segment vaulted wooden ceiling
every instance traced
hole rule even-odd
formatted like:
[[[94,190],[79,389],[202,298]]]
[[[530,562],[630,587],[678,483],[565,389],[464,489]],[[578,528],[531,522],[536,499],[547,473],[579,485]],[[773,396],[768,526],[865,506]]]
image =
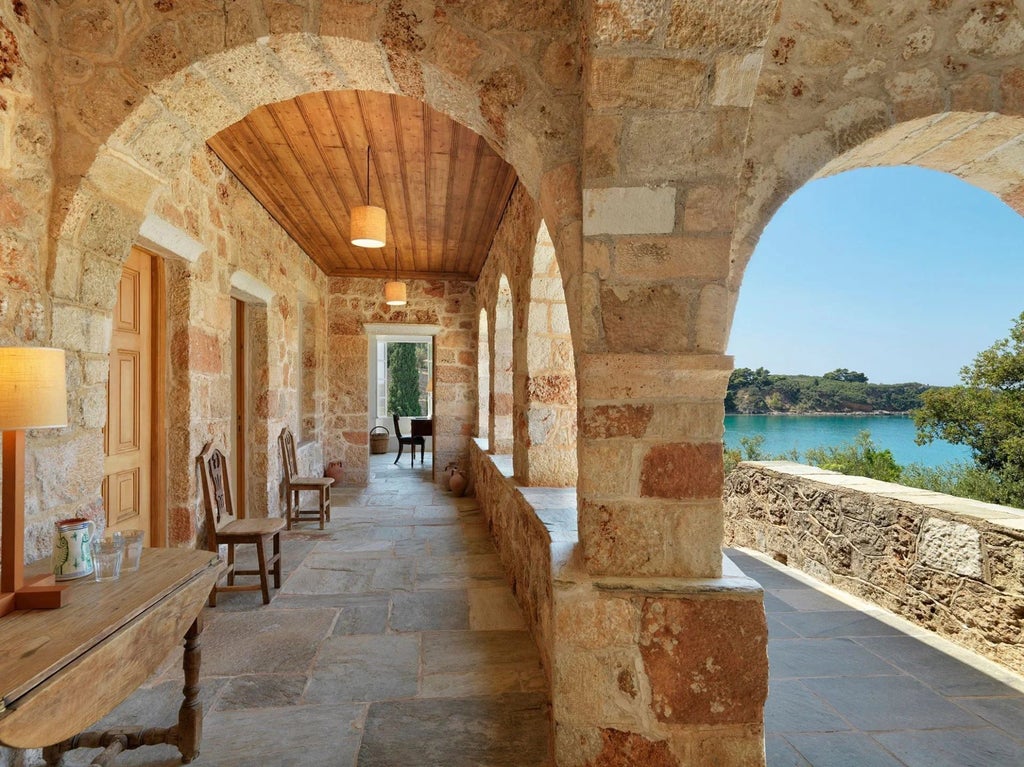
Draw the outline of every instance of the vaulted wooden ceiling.
[[[384,277],[393,273],[397,248],[399,276],[409,278],[476,280],[517,179],[514,170],[478,135],[421,102],[402,96],[360,91],[310,93],[288,101],[262,106],[208,140],[209,146],[310,257],[330,276]],[[366,203],[367,145],[371,146],[370,201],[387,211],[388,229],[385,248],[368,250],[349,244],[350,210]]]

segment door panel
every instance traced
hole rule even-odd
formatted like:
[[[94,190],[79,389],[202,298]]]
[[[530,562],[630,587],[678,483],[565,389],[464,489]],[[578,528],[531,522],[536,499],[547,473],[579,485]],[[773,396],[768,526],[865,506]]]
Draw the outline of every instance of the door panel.
[[[102,489],[109,530],[140,529],[145,532],[146,545],[150,545],[151,512],[150,505],[152,393],[152,257],[134,247],[123,269],[115,310],[111,345],[108,390],[108,418],[105,430],[105,463]]]

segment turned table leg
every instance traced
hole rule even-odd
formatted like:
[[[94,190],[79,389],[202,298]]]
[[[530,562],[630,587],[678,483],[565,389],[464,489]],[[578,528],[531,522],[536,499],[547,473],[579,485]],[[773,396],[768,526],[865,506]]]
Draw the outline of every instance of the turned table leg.
[[[201,613],[192,624],[185,636],[185,646],[183,659],[184,681],[183,693],[184,699],[179,710],[178,723],[178,747],[182,757],[182,762],[187,764],[198,756],[202,733],[202,704],[199,698],[200,689],[199,682],[201,657],[200,638],[203,627]]]

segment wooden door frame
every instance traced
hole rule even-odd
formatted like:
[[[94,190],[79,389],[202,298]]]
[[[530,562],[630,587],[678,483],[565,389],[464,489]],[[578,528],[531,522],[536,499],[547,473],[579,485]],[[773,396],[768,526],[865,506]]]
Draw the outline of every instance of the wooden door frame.
[[[138,249],[151,257],[152,326],[151,417],[150,527],[151,547],[166,547],[168,538],[166,506],[168,465],[167,458],[167,373],[168,367],[166,265],[162,257],[136,245]]]
[[[240,519],[246,518],[247,503],[246,464],[246,438],[248,431],[248,385],[247,334],[246,303],[243,299],[233,296],[234,305],[233,310],[234,314],[232,326],[233,332],[232,378],[235,408],[232,415],[235,419],[234,430],[234,481],[233,496],[236,516]]]

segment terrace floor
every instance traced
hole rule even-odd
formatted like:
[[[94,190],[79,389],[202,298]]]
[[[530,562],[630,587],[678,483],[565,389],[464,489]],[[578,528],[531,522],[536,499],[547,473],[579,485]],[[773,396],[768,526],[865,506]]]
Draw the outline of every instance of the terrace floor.
[[[266,607],[257,593],[222,594],[215,609],[206,609],[202,646],[202,678],[205,719],[200,767],[478,767],[548,767],[548,693],[537,654],[514,602],[474,499],[456,499],[430,483],[430,466],[392,465],[393,455],[372,456],[370,487],[336,489],[331,523],[324,532],[305,522],[283,539],[286,581]],[[1024,765],[1024,680],[884,613],[749,552],[731,551],[741,568],[765,586],[771,675],[766,721],[768,766],[867,767],[898,765],[933,767]],[[165,724],[174,720],[182,683],[180,653],[107,719],[120,725]],[[122,756],[117,764],[165,767],[180,763],[170,746],[154,746]],[[86,765],[94,751],[80,751],[66,757],[68,767]]]

